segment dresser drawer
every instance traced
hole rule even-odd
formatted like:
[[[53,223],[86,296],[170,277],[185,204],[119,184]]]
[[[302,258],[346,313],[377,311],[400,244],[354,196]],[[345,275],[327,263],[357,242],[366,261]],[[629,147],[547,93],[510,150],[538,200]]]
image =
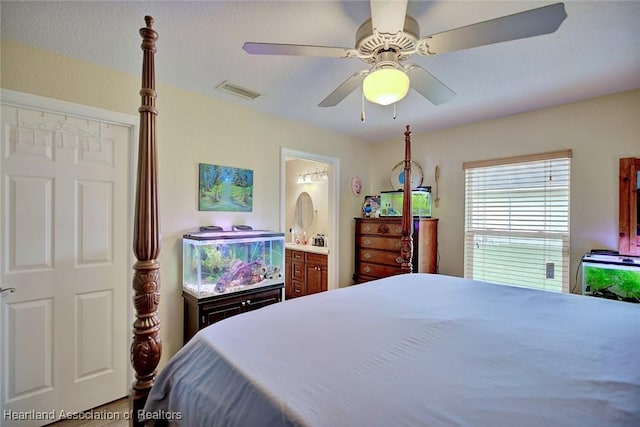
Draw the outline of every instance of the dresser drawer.
[[[291,273],[292,275],[292,280],[303,282],[305,282],[305,266],[304,262],[300,262],[292,261],[291,265],[292,265]]]
[[[355,283],[358,284],[364,283],[370,281],[376,280],[381,278],[382,277],[377,277],[361,275],[355,278],[354,279]]]
[[[392,275],[399,274],[401,271],[399,266],[395,267],[364,262],[361,262],[358,267],[357,275],[362,276],[368,276],[381,278],[382,277],[386,277]]]
[[[356,234],[363,234],[383,236],[389,237],[390,236],[396,236],[400,237],[402,234],[402,230],[401,223],[395,220],[394,221],[376,220],[371,220],[364,222],[360,221],[356,223]]]
[[[302,251],[290,250],[292,262],[293,261],[299,261],[304,262],[305,254],[306,253]]]
[[[393,266],[399,266],[402,262],[399,251],[385,251],[373,249],[364,249],[358,249],[357,257],[359,261],[379,264],[383,264]]]
[[[400,237],[396,238],[392,238],[371,236],[357,236],[355,240],[356,247],[362,249],[362,248],[371,249],[388,250],[397,252],[398,254],[401,246],[401,241]]]
[[[299,297],[305,295],[306,295],[306,287],[304,282],[294,281],[292,282],[293,288],[293,293],[292,298]]]
[[[320,265],[326,267],[327,265],[327,255],[314,253],[306,253],[306,262],[312,264]]]

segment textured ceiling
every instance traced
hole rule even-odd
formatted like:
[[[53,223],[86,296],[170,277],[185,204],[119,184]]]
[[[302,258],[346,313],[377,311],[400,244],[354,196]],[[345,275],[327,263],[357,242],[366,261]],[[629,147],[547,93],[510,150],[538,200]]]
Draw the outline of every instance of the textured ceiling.
[[[365,103],[366,122],[360,122],[361,93],[358,89],[336,107],[321,108],[316,105],[351,74],[369,67],[359,59],[345,59],[249,55],[241,49],[245,41],[354,47],[357,27],[370,16],[368,2],[356,1],[152,1],[16,1],[1,1],[1,37],[139,76],[141,60],[139,28],[144,26],[144,15],[153,15],[159,36],[156,59],[157,81],[242,105],[252,109],[375,141],[401,137],[405,124],[411,124],[414,134],[541,108],[640,87],[640,1],[565,1],[567,17],[556,33],[531,38],[426,57],[415,55],[410,59],[429,71],[458,94],[451,102],[436,106],[412,90],[397,106],[397,119],[393,120],[393,108]],[[422,36],[546,5],[554,2],[494,1],[426,1],[409,3],[408,13],[419,22]],[[250,102],[214,89],[225,80],[261,93],[261,97]]]

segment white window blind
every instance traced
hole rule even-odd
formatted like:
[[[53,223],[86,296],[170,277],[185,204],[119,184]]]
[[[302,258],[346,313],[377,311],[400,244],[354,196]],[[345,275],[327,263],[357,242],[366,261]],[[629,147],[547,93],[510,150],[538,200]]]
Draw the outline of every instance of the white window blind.
[[[465,175],[465,277],[502,284],[528,287],[553,291],[569,291],[569,215],[571,150],[478,162],[464,163]]]

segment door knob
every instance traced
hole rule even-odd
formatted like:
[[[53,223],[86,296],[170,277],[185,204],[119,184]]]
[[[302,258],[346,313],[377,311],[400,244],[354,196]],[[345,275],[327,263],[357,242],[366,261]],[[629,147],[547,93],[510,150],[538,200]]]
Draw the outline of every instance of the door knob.
[[[14,293],[15,292],[15,288],[0,288],[0,294],[5,293],[3,292],[7,292]]]

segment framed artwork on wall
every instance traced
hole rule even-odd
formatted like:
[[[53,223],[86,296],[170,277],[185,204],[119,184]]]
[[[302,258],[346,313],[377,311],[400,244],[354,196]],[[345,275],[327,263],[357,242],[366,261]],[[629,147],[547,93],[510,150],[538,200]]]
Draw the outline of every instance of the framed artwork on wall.
[[[253,189],[253,170],[224,166],[199,163],[198,211],[224,211],[247,212],[252,211]]]

